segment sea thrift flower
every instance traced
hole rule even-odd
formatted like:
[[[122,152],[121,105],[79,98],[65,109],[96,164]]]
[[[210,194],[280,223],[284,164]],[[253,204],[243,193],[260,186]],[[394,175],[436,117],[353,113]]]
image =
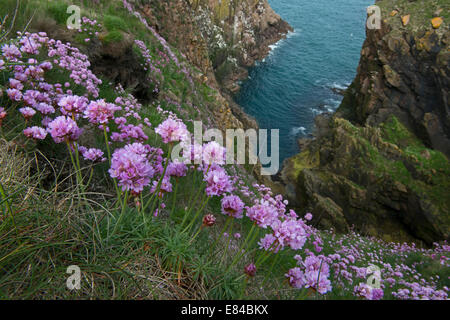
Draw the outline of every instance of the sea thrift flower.
[[[383,290],[381,289],[373,288],[367,284],[365,283],[360,283],[359,285],[354,287],[354,292],[356,296],[362,297],[368,300],[378,300],[382,299],[383,295]]]
[[[109,120],[113,118],[115,112],[121,110],[121,107],[111,103],[107,103],[104,99],[100,99],[102,100],[93,101],[89,104],[84,112],[85,118],[87,118],[91,123],[96,124],[107,124]]]
[[[4,57],[11,61],[15,62],[21,57],[21,53],[19,49],[14,45],[8,45],[6,44],[2,46],[2,52]]]
[[[73,95],[69,95],[63,97],[59,100],[58,105],[61,109],[61,112],[65,115],[74,115],[83,113],[86,109],[87,107],[88,99],[84,97],[81,97]]]
[[[256,268],[255,264],[252,263],[244,267],[244,273],[249,277],[254,277],[256,274]]]
[[[232,195],[228,196],[225,196],[221,201],[222,214],[239,219],[243,218],[242,211],[243,213],[244,203],[238,196]]]
[[[66,141],[74,141],[78,139],[82,132],[82,130],[78,127],[76,122],[70,118],[65,116],[60,116],[48,124],[47,131],[49,132],[56,143],[60,143]]]
[[[84,159],[87,160],[94,162],[102,162],[106,161],[106,158],[104,156],[104,152],[98,149],[94,148],[86,149],[88,148],[83,147],[79,147],[79,149]]]
[[[209,197],[214,196],[220,196],[225,193],[232,191],[232,186],[229,177],[223,168],[218,167],[209,171],[203,179],[207,182],[206,193]]]
[[[22,92],[16,89],[7,89],[6,91],[9,98],[14,101],[21,101],[22,97],[23,97]]]
[[[308,236],[303,221],[301,220],[288,219],[280,223],[273,223],[272,227],[274,230],[274,234],[281,246],[289,245],[293,250],[297,250],[301,249],[304,245],[306,241]]]
[[[329,275],[329,267],[322,257],[320,258],[313,255],[309,255],[305,260],[303,264],[305,268],[305,288],[311,287],[321,294],[324,294],[332,289],[331,285],[331,281],[328,279]]]
[[[172,192],[172,185],[168,176],[164,176],[164,177],[162,180],[158,194],[158,198],[162,198],[165,193],[169,193]],[[156,189],[159,181],[153,181],[153,185],[150,191],[152,193],[156,192]]]
[[[175,120],[170,118],[168,118],[155,129],[155,132],[162,137],[164,143],[169,143],[181,141],[186,139],[189,133],[184,123],[179,120]]]
[[[290,284],[293,288],[300,289],[306,285],[304,278],[305,279],[303,271],[298,267],[297,267],[290,269],[286,275],[285,275],[288,279]]]
[[[7,115],[7,114],[4,108],[2,107],[0,107],[0,127],[2,124],[3,119],[5,119]]]
[[[277,209],[273,205],[263,200],[261,202],[251,207],[247,210],[247,215],[252,221],[256,222],[258,226],[265,229],[277,220],[278,214]]]
[[[41,140],[45,139],[47,135],[47,131],[44,129],[40,127],[35,126],[26,129],[23,131],[24,135],[30,138],[37,140]]]
[[[310,221],[312,220],[313,216],[311,213],[307,213],[305,216],[305,220]]]
[[[175,160],[174,162],[169,163],[168,167],[167,168],[167,174],[173,177],[177,177],[177,178],[186,176],[187,171],[187,167],[186,164],[183,163],[178,161],[179,160]]]
[[[40,112],[40,113],[44,115],[53,114],[55,111],[55,109],[50,105],[46,103],[39,103],[35,105],[34,104],[34,108]]]
[[[223,165],[225,162],[225,148],[221,146],[221,145],[214,141],[213,141],[203,146],[203,160],[206,165],[216,164],[219,165]]]
[[[32,118],[36,113],[37,112],[33,109],[29,107],[23,107],[25,108],[20,108],[19,111],[22,114],[24,118],[28,120]]]
[[[276,245],[274,244],[277,239],[273,234],[266,234],[258,243],[260,249],[263,249],[267,251],[269,250],[275,253],[277,253],[279,250],[281,246],[280,245]]]
[[[216,221],[216,220],[215,216],[211,214],[208,214],[203,217],[203,226],[208,227],[210,227],[214,225]]]
[[[154,170],[148,161],[145,146],[139,143],[125,146],[124,148],[116,149],[112,157],[111,166],[109,172],[112,178],[117,178],[120,186],[124,192],[130,190],[137,194],[141,193],[145,186],[149,185],[150,181],[154,174]]]

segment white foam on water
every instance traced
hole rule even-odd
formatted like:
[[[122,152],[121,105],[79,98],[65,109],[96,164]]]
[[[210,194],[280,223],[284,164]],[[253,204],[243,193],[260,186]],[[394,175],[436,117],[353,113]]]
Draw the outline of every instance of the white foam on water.
[[[306,130],[306,128],[302,126],[300,127],[295,127],[291,129],[291,135],[294,135],[295,136],[299,134],[300,133],[304,135]]]

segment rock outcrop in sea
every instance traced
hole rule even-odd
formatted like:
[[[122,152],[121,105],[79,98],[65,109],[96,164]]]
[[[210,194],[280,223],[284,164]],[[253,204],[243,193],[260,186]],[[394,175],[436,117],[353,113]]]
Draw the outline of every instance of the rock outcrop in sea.
[[[450,131],[449,96],[450,81],[449,56],[450,31],[448,24],[448,6],[441,1],[415,1],[403,2],[384,0],[376,3],[382,10],[381,30],[367,30],[367,38],[363,47],[357,76],[345,94],[343,102],[335,115],[317,117],[314,140],[301,141],[302,152],[286,161],[282,176],[286,186],[286,192],[294,206],[313,213],[316,225],[325,228],[333,227],[341,233],[353,228],[362,233],[396,241],[420,241],[429,245],[435,241],[449,239],[450,219],[450,165],[448,159],[450,152]]]

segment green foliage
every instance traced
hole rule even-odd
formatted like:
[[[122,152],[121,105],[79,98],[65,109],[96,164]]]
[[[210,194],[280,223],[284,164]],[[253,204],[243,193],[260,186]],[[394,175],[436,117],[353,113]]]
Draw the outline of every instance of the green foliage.
[[[109,32],[108,33],[103,39],[103,40],[105,44],[116,43],[121,42],[123,39],[123,33],[117,30],[114,30]]]
[[[125,32],[129,30],[128,29],[126,22],[121,18],[117,16],[109,15],[105,15],[103,18],[103,23],[105,27],[108,31],[116,31],[120,30]]]

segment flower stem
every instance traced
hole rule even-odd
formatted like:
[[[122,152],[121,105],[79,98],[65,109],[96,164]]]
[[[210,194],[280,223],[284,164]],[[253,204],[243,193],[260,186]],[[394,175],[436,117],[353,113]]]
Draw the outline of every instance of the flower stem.
[[[112,162],[111,150],[110,149],[108,136],[106,126],[107,125],[103,125],[103,129],[104,135],[108,158],[110,166],[111,166]],[[121,203],[121,193],[118,187],[117,181],[116,178],[113,178],[113,181],[114,187],[116,191],[118,202]]]
[[[176,180],[174,193],[173,196],[172,208],[170,213],[169,216],[169,220],[171,219],[173,214],[175,210],[175,206],[177,193],[178,187],[178,177]]]
[[[190,229],[194,224],[199,215],[203,210],[206,206],[209,201],[209,199],[211,198],[207,197],[200,209],[199,209],[190,223],[183,231],[183,233],[186,232],[188,232]]]
[[[128,195],[128,190],[125,194],[124,200],[122,206],[122,210],[118,220],[113,230],[113,236],[116,233],[117,229],[121,222],[123,218],[125,211],[125,209],[127,205]]]

